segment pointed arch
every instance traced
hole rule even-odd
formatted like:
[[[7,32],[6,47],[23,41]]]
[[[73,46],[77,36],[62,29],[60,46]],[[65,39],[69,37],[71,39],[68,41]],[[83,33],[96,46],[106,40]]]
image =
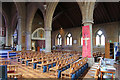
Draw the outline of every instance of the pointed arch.
[[[32,5],[32,3],[26,7],[28,8],[27,12],[27,17],[26,15],[27,19],[27,23],[26,21],[27,25],[26,23],[27,29],[26,27],[27,31],[26,29],[26,36],[27,34],[26,39],[27,43],[26,44],[27,49],[31,49],[31,33],[32,29],[31,31],[33,19],[38,8],[39,9],[40,9],[42,12],[44,16],[43,10],[41,10],[40,6],[41,7],[41,5],[40,5],[41,3],[37,4],[39,3],[33,3]],[[35,5],[36,5],[36,6],[35,7]],[[29,40],[29,41],[28,42],[28,40]]]
[[[55,38],[55,45],[59,45],[58,46],[62,45],[62,35],[59,33],[58,33]]]
[[[104,33],[100,28],[96,33],[96,46],[105,46],[105,37]]]
[[[41,5],[37,3],[32,3],[28,5],[27,8],[28,8],[27,13],[28,11],[27,18],[27,24],[28,28],[27,28],[29,32],[31,32],[32,24],[34,17],[38,9],[42,12],[43,18],[44,20],[44,12]],[[36,5],[36,6],[35,7],[35,5]]]
[[[39,28],[35,30],[32,34],[32,39],[35,40],[45,40],[45,30],[43,28]]]
[[[69,32],[68,32],[65,37],[66,39],[66,45],[71,46],[72,46],[72,34]]]
[[[2,12],[0,12],[2,16],[3,15],[5,22],[5,26],[9,26],[8,25],[9,22],[8,17],[4,10],[2,8]],[[0,11],[1,11],[1,10],[0,9]]]

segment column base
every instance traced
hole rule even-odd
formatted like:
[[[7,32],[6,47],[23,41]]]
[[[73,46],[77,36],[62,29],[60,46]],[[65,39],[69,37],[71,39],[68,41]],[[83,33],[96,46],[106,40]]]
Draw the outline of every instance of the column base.
[[[87,61],[89,65],[90,68],[94,63],[94,58],[88,58],[88,61]]]

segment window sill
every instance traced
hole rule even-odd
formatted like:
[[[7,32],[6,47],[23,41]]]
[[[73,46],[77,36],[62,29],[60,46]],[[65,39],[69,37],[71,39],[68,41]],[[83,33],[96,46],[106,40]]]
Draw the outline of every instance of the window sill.
[[[72,45],[65,45],[67,46],[63,46],[66,47],[72,47]]]

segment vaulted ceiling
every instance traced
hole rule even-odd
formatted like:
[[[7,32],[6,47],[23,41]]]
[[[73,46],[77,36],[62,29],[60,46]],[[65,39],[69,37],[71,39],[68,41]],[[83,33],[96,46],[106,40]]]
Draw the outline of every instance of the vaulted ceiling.
[[[62,28],[60,27],[64,28],[67,28],[78,27],[82,25],[82,17],[81,12],[77,3],[78,2],[59,2],[54,13],[52,26],[53,30],[56,30]],[[120,21],[120,2],[98,2],[95,4],[94,15],[93,13],[94,19],[94,24],[98,24],[111,22]]]
[[[61,28],[66,29],[64,28],[69,28],[78,27],[82,26],[82,17],[80,9],[77,2],[59,2],[56,8],[53,16],[52,29],[53,30],[57,30]],[[94,24],[98,24],[111,22],[120,21],[120,2],[96,2],[93,16],[94,18]],[[3,7],[4,11],[8,14],[6,15],[10,15],[10,11],[12,7],[13,9],[15,6],[14,3],[3,3]],[[44,18],[42,13],[39,9],[37,12],[42,18],[42,19]],[[16,9],[11,14],[15,13],[13,14],[17,14]],[[26,5],[30,4],[27,1]],[[10,20],[11,17],[12,16],[8,16]],[[10,6],[14,5],[13,7]]]
[[[77,3],[75,2],[59,2],[54,13],[53,18],[53,26],[52,24],[53,30],[60,29],[62,27],[63,28],[67,28],[67,27],[71,28],[72,27],[76,27],[81,26],[82,20],[81,12],[79,7]]]

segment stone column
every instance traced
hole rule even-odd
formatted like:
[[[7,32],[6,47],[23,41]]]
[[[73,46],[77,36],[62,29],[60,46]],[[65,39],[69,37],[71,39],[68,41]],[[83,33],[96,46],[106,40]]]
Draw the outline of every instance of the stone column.
[[[10,44],[13,48],[13,34],[11,32],[10,36],[11,42]]]
[[[18,45],[21,45],[21,17],[18,17]]]
[[[51,52],[51,29],[45,29],[45,52]]]
[[[93,14],[94,10],[95,2],[78,2],[82,15],[82,21],[84,26],[85,26],[89,25],[90,29],[91,43],[91,58],[88,59],[89,66],[92,66],[94,62],[94,59],[92,55],[93,53],[93,45],[92,40],[93,42],[92,37],[92,30],[93,18]]]
[[[8,31],[8,27],[6,27],[6,46],[8,46],[8,35],[9,37],[8,33],[9,35]]]
[[[18,45],[20,49],[21,47],[21,43],[22,45],[21,40],[21,34],[22,36],[21,30],[22,26],[21,25],[21,17],[19,15],[18,20],[18,26],[17,24],[18,28]]]
[[[7,26],[6,29],[6,46],[10,46],[11,45],[11,41],[12,39],[10,26]]]
[[[2,36],[2,27],[0,23],[0,36]]]
[[[92,40],[93,42],[92,35],[92,27],[93,21],[83,21],[83,25],[85,26],[89,25],[90,29],[90,33],[91,39],[90,37],[91,41],[91,56],[92,58],[93,48],[93,44]]]
[[[83,25],[85,26],[89,25],[90,29],[90,33],[91,39],[90,37],[91,41],[91,58],[88,59],[89,66],[91,67],[94,62],[93,53],[93,44],[92,31],[92,27],[93,21],[83,21]]]
[[[2,46],[1,41],[2,41],[1,36],[2,38],[2,14],[0,12],[0,46]]]
[[[93,22],[91,21],[88,22],[88,21],[84,22],[83,21],[84,26],[85,26],[89,25],[90,29],[90,33],[91,39],[90,37],[91,41],[91,58],[88,58],[89,67],[91,67],[94,63],[94,59],[92,53],[93,55],[93,42],[92,38],[93,40],[92,35],[92,26]]]
[[[31,32],[26,32],[26,48],[27,50],[31,50]]]
[[[11,30],[13,29],[10,29],[10,26],[7,26],[6,29],[6,46],[8,46],[12,45],[12,37]]]

